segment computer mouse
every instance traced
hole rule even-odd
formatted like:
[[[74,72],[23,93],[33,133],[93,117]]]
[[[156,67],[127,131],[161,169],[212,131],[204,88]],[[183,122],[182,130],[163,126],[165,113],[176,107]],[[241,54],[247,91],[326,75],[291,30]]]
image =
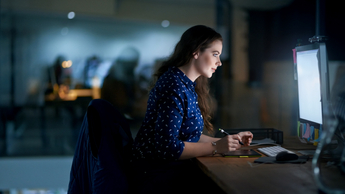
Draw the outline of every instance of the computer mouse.
[[[276,156],[276,161],[282,161],[297,160],[299,158],[298,155],[294,154],[295,153],[290,153],[286,151],[281,151],[283,152],[279,152]]]

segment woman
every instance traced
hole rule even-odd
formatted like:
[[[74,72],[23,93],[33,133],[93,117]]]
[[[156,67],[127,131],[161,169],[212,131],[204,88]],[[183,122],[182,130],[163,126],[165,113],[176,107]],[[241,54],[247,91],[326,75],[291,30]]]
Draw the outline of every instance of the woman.
[[[222,50],[222,39],[221,35],[209,27],[199,25],[192,27],[185,31],[176,46],[173,54],[158,70],[155,75],[158,78],[149,96],[146,115],[141,127],[135,139],[133,147],[133,164],[135,183],[141,183],[143,193],[166,193],[168,190],[162,191],[161,189],[167,188],[181,191],[181,188],[189,188],[191,181],[196,181],[200,184],[202,173],[196,175],[197,170],[194,168],[195,164],[190,164],[188,159],[220,153],[225,153],[239,149],[241,146],[238,141],[243,141],[244,146],[248,146],[251,142],[253,136],[251,132],[244,132],[234,135],[230,135],[223,138],[214,138],[202,134],[204,128],[209,132],[214,131],[210,121],[211,107],[209,107],[210,99],[208,80],[221,64],[220,57]],[[189,190],[195,192],[195,188]]]

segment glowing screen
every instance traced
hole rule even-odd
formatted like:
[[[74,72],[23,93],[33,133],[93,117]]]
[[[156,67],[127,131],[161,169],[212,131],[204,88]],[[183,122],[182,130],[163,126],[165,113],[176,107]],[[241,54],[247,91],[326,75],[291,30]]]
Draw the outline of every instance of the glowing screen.
[[[297,64],[298,86],[299,113],[301,119],[303,119],[317,123],[322,124],[322,115],[320,83],[320,77],[318,63],[318,56],[317,58],[318,49],[314,50],[297,52]]]

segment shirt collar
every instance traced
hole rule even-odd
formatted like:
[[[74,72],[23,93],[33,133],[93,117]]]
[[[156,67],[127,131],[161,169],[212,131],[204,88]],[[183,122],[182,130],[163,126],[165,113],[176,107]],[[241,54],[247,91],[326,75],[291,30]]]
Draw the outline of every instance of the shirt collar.
[[[178,68],[174,66],[170,68],[172,69],[171,70],[175,73],[173,74],[176,75],[180,78],[182,82],[186,84],[187,86],[191,86],[191,87],[195,88],[196,84],[196,83],[192,81]]]

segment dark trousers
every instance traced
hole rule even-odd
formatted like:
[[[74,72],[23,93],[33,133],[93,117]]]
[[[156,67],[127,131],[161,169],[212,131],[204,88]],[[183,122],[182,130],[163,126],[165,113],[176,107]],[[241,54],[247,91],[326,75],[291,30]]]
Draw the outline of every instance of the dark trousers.
[[[147,194],[160,193],[204,193],[208,192],[217,193],[224,193],[213,181],[213,180],[203,173],[196,163],[191,160],[183,160],[185,161],[180,161],[165,163],[160,163],[144,161],[138,161],[133,163],[131,179],[129,187],[130,193]]]

